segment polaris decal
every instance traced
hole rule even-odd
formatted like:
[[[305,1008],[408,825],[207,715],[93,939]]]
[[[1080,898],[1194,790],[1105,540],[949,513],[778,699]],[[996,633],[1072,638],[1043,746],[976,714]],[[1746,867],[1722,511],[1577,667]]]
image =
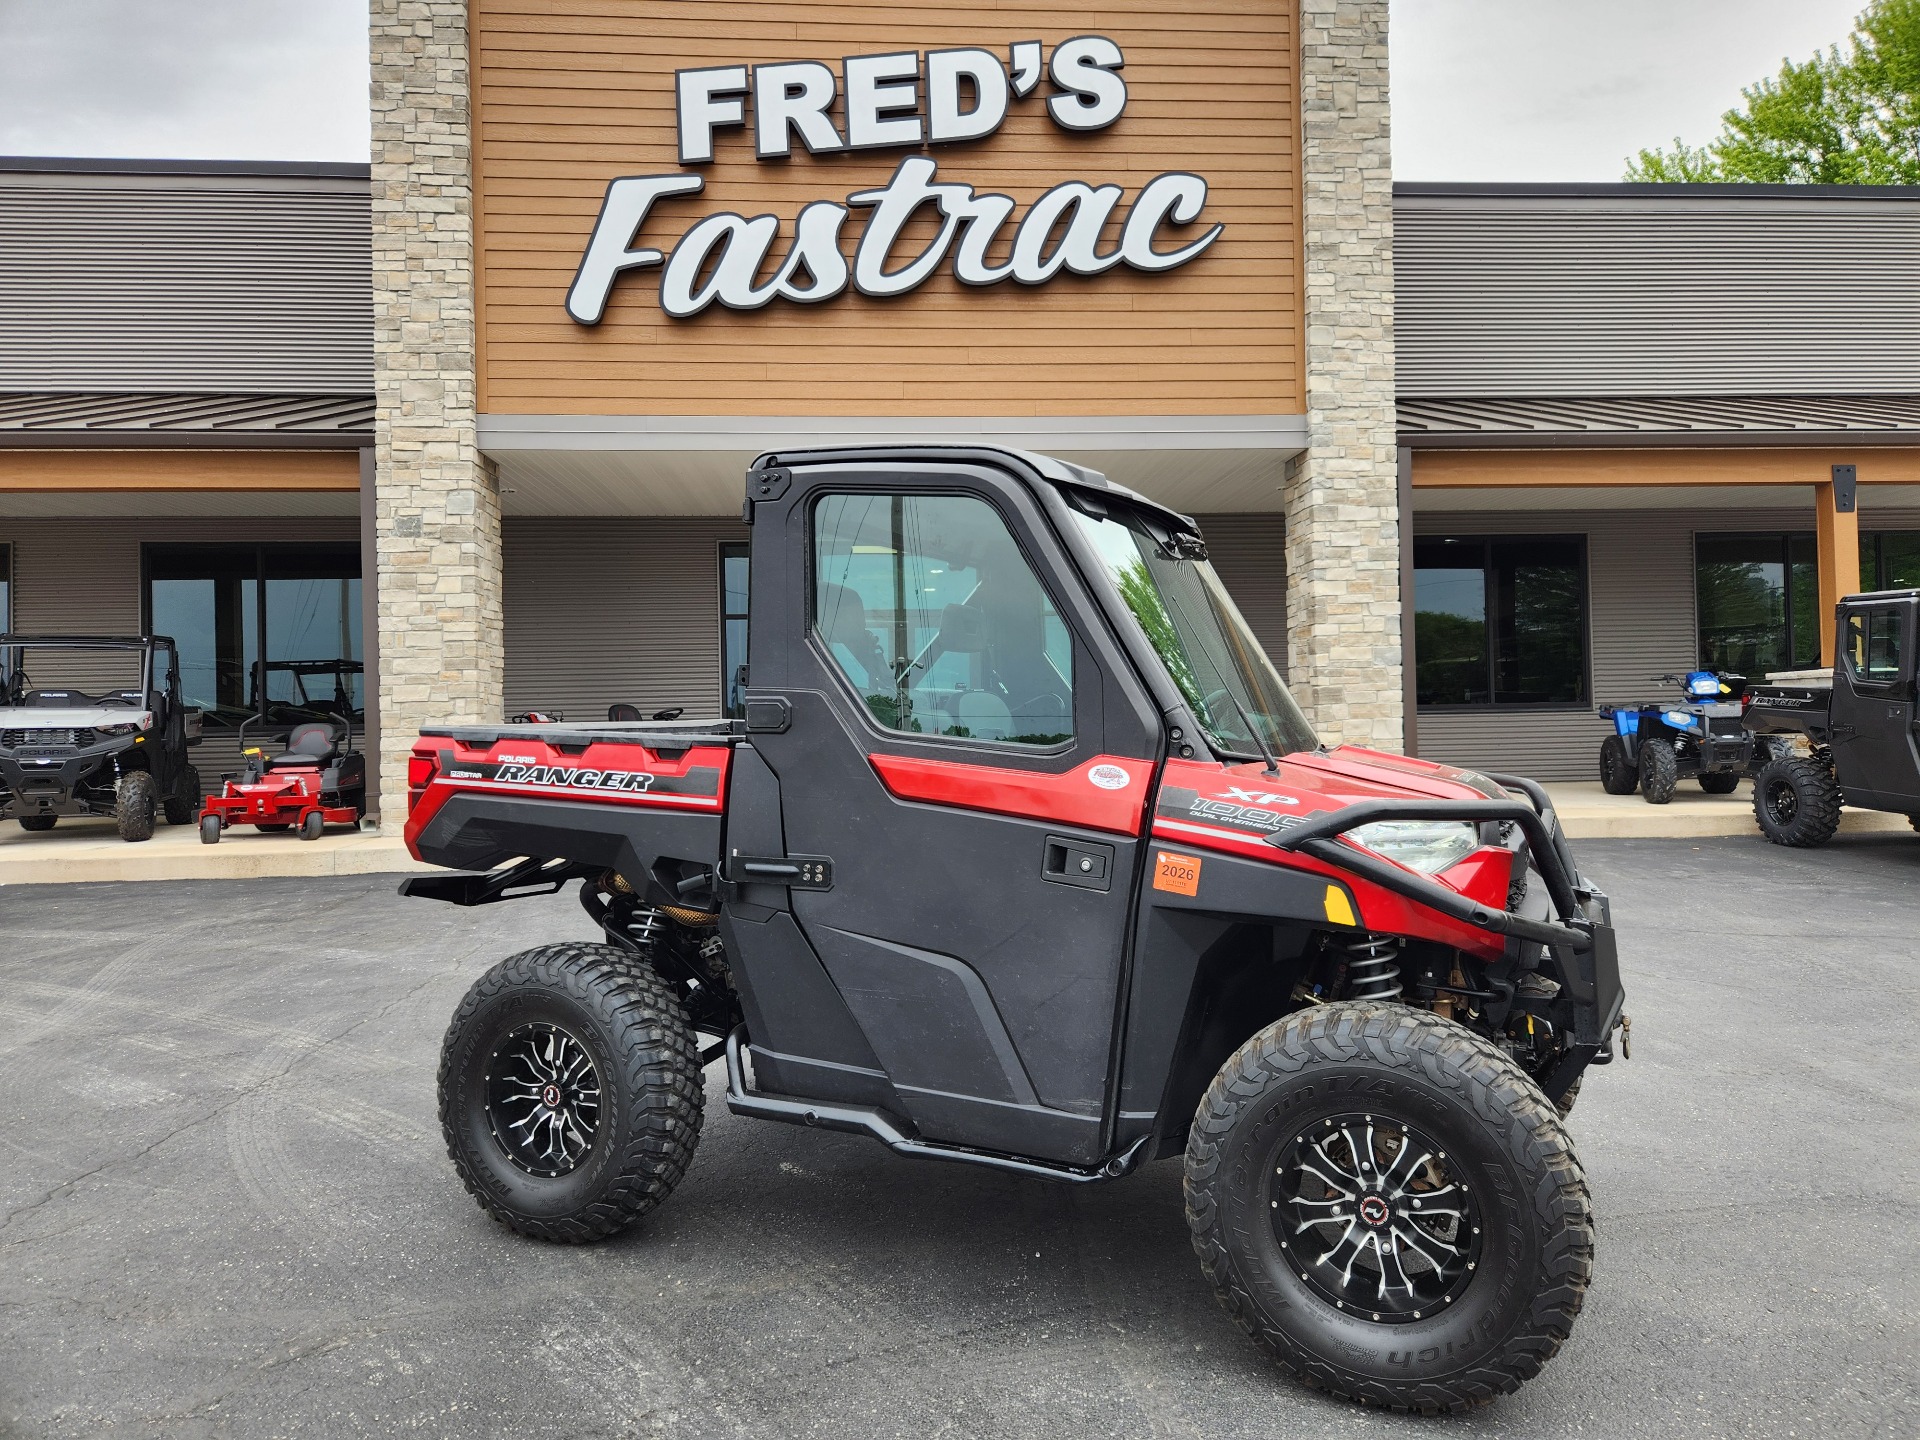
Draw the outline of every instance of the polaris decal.
[[[492,778],[500,782],[555,787],[602,790],[623,793],[649,790],[657,778],[652,772],[601,770],[550,765],[512,763],[498,765]]]
[[[1234,801],[1199,796],[1196,791],[1169,786],[1162,790],[1156,813],[1158,817],[1184,819],[1223,825],[1228,827],[1272,833],[1292,828],[1304,822],[1305,816],[1288,814],[1258,805],[1239,804]],[[1295,797],[1233,788],[1228,794],[1273,803],[1300,803]]]
[[[445,779],[508,788],[533,788],[612,796],[643,796],[674,801],[710,800],[717,804],[721,771],[711,766],[692,766],[683,776],[663,775],[649,771],[544,763],[525,755],[497,761],[454,759],[450,752],[443,752],[440,773]]]

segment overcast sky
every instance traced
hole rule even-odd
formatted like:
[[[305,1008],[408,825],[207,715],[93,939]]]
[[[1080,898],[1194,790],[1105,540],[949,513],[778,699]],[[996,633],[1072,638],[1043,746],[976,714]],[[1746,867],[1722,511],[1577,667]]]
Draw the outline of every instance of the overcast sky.
[[[1863,0],[1393,0],[1393,88],[1396,176],[1416,180],[1615,180],[1640,146],[1709,139],[1743,86],[1846,36]],[[0,154],[269,159],[366,160],[368,148],[365,0],[0,0]]]

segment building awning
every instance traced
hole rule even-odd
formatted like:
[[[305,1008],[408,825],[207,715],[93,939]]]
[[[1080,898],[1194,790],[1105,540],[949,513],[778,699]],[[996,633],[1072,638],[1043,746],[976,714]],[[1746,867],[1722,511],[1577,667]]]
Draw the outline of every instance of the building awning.
[[[105,394],[0,392],[0,447],[46,449],[77,447],[144,448],[361,448],[374,444],[374,399],[372,395],[319,395],[195,393],[123,393]]]
[[[1402,397],[1397,401],[1400,444],[1413,448],[1587,448],[1610,446],[1892,445],[1920,445],[1920,394],[1845,396],[1741,396],[1446,398]]]

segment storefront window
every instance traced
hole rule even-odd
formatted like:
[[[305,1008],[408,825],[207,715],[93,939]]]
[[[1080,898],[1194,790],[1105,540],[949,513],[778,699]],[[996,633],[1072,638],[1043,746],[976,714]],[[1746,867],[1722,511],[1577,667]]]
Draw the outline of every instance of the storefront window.
[[[723,713],[730,718],[744,718],[743,690],[747,682],[748,643],[749,547],[745,544],[720,545]]]
[[[363,706],[363,677],[353,672],[362,652],[360,549],[354,545],[280,546],[154,546],[145,548],[146,608],[150,633],[172,636],[177,645],[186,702],[205,711],[209,724],[236,726],[250,714],[293,705],[358,714]]]
[[[1818,663],[1820,640],[1818,569],[1813,536],[1806,534],[1699,535],[1696,541],[1696,582],[1700,664],[1707,669],[1756,677],[1775,671],[1804,668]]]
[[[1877,590],[1920,588],[1920,531],[1865,533],[1861,538],[1861,582],[1864,589]]]
[[[1584,543],[1579,537],[1438,537],[1415,542],[1415,637],[1417,702],[1425,706],[1584,704],[1587,692],[1587,665]]]

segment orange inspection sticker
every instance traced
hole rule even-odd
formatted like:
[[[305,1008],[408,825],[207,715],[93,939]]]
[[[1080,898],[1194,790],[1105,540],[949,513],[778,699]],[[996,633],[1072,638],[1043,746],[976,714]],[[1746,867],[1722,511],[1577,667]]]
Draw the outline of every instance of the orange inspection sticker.
[[[1196,896],[1202,862],[1200,858],[1166,851],[1157,851],[1155,857],[1154,888],[1188,896]]]

